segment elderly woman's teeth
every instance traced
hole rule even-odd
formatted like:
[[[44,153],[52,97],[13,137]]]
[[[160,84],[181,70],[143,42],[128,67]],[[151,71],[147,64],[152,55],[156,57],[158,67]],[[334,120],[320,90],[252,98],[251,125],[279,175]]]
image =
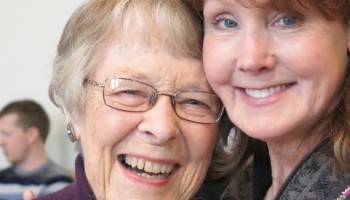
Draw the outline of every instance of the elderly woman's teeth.
[[[136,168],[145,172],[153,174],[170,174],[174,168],[174,165],[170,165],[152,162],[150,161],[137,158],[128,156],[126,156],[125,159],[125,163],[131,167],[134,168]]]
[[[267,88],[259,90],[257,89],[245,89],[246,93],[249,96],[255,98],[265,98],[274,94],[286,88],[288,86],[286,85],[279,85],[279,86]]]

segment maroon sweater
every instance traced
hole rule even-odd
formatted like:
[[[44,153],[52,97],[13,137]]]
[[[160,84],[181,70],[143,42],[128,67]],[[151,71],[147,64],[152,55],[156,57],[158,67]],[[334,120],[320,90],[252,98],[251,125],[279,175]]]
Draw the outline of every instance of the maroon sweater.
[[[90,186],[86,177],[85,172],[83,161],[83,157],[79,154],[76,159],[75,166],[76,180],[71,184],[67,186],[61,190],[46,196],[41,197],[36,200],[96,200],[96,198]]]

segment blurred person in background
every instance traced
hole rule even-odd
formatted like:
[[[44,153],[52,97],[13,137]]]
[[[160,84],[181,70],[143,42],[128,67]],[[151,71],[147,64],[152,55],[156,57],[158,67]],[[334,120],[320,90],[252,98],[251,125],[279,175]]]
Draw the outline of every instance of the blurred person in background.
[[[8,103],[0,112],[0,145],[7,159],[11,166],[1,171],[0,172],[0,200],[18,200],[22,199],[22,194],[24,190],[29,188],[38,196],[45,195],[57,191],[73,181],[68,172],[48,158],[45,149],[45,144],[49,131],[49,119],[47,114],[41,105],[31,100],[21,100]]]

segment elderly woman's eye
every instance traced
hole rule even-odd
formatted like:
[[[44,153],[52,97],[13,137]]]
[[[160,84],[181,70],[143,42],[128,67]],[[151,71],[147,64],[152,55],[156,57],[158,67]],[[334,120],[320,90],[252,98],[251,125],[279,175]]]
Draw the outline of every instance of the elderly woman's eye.
[[[207,110],[208,109],[208,105],[206,103],[199,100],[193,99],[186,99],[179,103],[183,106],[183,107],[199,109]]]
[[[149,96],[149,94],[148,93],[141,90],[124,90],[119,92],[115,95],[123,96],[131,98],[131,97],[134,98],[148,98]]]
[[[137,95],[141,92],[134,90],[126,90],[121,92],[124,93],[133,95]]]
[[[126,90],[110,91],[110,93],[106,92],[105,95],[108,96],[112,96],[120,98],[132,98],[139,97],[137,98],[145,96],[144,92],[137,90],[132,90],[124,89]]]
[[[192,99],[189,99],[189,101],[188,99],[186,103],[193,105],[198,105],[202,104],[200,101]]]

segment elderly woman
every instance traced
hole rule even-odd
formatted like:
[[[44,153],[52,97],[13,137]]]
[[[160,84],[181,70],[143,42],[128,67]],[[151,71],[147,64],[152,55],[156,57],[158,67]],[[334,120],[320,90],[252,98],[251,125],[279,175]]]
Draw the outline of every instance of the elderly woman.
[[[227,156],[223,150],[223,156],[219,157],[217,163],[218,176],[228,176],[231,180],[224,196],[235,199],[344,199],[350,195],[350,172],[350,86],[349,61],[350,39],[350,0],[263,0],[205,0],[203,1],[194,1],[203,12],[205,31],[203,56],[206,75],[213,89],[222,100],[230,118],[235,125],[232,149]]]
[[[105,200],[116,199],[183,200],[190,199],[198,189],[206,173],[219,130],[218,121],[223,112],[223,104],[212,91],[205,77],[201,59],[202,37],[201,21],[189,5],[180,0],[92,0],[81,6],[68,21],[59,44],[58,51],[54,66],[53,77],[49,90],[52,101],[63,110],[68,122],[67,132],[71,140],[77,142],[80,153],[76,161],[76,182],[54,194],[40,199],[94,199]]]

